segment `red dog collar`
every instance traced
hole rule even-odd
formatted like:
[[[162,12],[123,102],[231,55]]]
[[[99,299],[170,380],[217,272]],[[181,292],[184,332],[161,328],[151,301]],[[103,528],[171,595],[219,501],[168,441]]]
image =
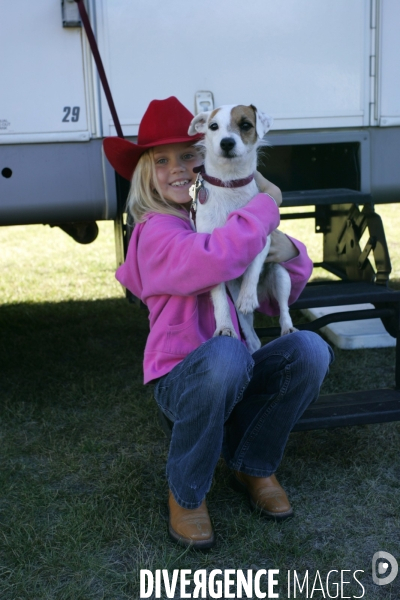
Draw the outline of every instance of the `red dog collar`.
[[[233,188],[242,187],[246,185],[251,182],[254,178],[254,173],[245,178],[240,179],[232,180],[225,182],[217,178],[215,178],[206,174],[205,171],[204,165],[193,168],[193,172],[200,173],[203,179],[212,185],[219,187],[229,188]]]

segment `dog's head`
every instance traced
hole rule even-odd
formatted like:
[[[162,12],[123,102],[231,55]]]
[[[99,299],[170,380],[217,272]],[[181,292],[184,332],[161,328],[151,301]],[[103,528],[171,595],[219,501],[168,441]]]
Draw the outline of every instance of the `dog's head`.
[[[254,152],[262,143],[263,137],[272,125],[272,118],[260,111],[254,106],[236,105],[232,106],[223,106],[214,110],[200,113],[192,120],[188,132],[190,136],[199,133],[205,133],[204,143],[207,153],[212,152],[215,156],[229,159],[238,158]]]

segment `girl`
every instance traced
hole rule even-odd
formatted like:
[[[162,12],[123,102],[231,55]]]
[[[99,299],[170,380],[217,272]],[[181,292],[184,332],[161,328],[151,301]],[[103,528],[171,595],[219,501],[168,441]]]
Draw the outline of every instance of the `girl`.
[[[194,168],[203,162],[193,143],[202,136],[189,136],[187,132],[193,116],[174,96],[164,100],[151,102],[140,124],[137,144],[118,138],[108,138],[103,142],[106,156],[117,172],[132,182],[128,205],[136,223],[130,242],[125,262],[116,273],[116,278],[149,308],[150,331],[144,353],[144,383],[155,383],[155,398],[164,414],[173,422],[173,427],[166,472],[169,485],[169,532],[173,540],[185,546],[203,549],[214,546],[214,535],[205,500],[211,485],[214,469],[221,453],[239,485],[247,492],[252,506],[269,518],[282,519],[292,516],[290,503],[274,474],[281,460],[290,431],[310,403],[316,399],[332,358],[331,348],[313,332],[299,331],[275,340],[250,355],[241,336],[235,309],[231,303],[231,314],[237,337],[214,337],[215,319],[209,291],[217,284],[239,277],[264,246],[268,235],[274,232],[268,260],[284,263],[292,282],[291,303],[298,298],[312,271],[312,264],[302,243],[275,231],[279,223],[280,190],[257,173],[257,181],[261,192],[244,207],[230,214],[225,225],[209,234],[193,232],[189,219],[189,188],[195,181]],[[259,308],[263,313],[277,315],[277,305],[266,299]]]

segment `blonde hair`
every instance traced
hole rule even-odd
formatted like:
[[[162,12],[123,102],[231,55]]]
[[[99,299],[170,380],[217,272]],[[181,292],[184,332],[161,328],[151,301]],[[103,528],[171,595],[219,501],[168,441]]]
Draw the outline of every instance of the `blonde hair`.
[[[187,220],[189,216],[184,209],[176,207],[165,199],[162,194],[157,181],[154,164],[154,153],[151,147],[140,158],[133,175],[127,202],[127,209],[132,215],[136,223],[145,222],[147,214],[153,212],[172,215]]]

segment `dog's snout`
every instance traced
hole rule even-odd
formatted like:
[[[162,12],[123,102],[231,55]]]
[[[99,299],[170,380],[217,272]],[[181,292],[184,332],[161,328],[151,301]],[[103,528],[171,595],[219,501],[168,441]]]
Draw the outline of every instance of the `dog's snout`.
[[[236,142],[235,142],[234,138],[230,137],[226,137],[221,140],[220,145],[222,149],[224,152],[228,152],[231,151],[234,147]]]

